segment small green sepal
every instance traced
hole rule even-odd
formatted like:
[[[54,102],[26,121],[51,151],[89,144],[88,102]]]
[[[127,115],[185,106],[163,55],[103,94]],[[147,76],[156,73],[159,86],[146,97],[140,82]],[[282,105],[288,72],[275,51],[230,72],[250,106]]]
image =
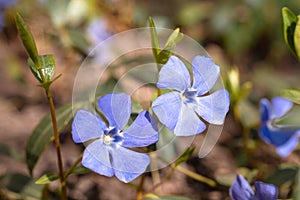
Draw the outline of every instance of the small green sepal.
[[[47,184],[51,182],[59,179],[59,178],[58,174],[52,173],[49,173],[45,174],[39,178],[39,179],[35,181],[35,184]]]

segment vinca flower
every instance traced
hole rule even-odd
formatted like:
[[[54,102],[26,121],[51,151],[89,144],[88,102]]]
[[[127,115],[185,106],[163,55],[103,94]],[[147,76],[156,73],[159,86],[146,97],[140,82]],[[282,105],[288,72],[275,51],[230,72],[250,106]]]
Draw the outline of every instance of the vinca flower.
[[[300,134],[300,129],[282,125],[278,125],[277,122],[292,108],[293,104],[290,100],[280,97],[275,97],[270,101],[266,99],[262,99],[260,102],[261,122],[261,126],[259,132],[260,137],[267,143],[272,145],[276,147],[276,151],[281,157],[285,157],[289,155],[296,147],[298,143]]]
[[[102,97],[98,100],[98,105],[108,121],[108,125],[99,117],[86,110],[79,110],[76,114],[72,126],[72,137],[75,143],[81,143],[90,141],[83,154],[82,165],[99,174],[110,177],[114,175],[120,180],[126,183],[131,181],[143,173],[144,173],[150,162],[149,156],[143,153],[139,153],[135,151],[126,148],[144,147],[157,142],[158,140],[158,134],[156,124],[154,120],[150,115],[148,111],[142,111],[133,122],[126,130],[123,130],[130,117],[131,111],[131,102],[130,97],[126,94],[109,94]]]
[[[87,35],[91,41],[92,43],[92,48],[93,48],[97,45],[105,40],[111,36],[112,35],[108,33],[107,29],[107,25],[105,20],[103,19],[99,19],[91,22],[87,28]]]
[[[258,181],[254,183],[255,192],[254,192],[249,184],[244,178],[244,177],[238,174],[235,180],[229,190],[230,197],[234,200],[276,200],[278,196],[278,191],[277,187],[271,184],[268,184],[261,182]]]
[[[176,136],[188,136],[203,132],[206,128],[206,124],[201,120],[203,119],[212,124],[219,125],[223,124],[225,116],[229,108],[229,95],[226,89],[220,89],[208,95],[209,90],[215,85],[220,73],[219,67],[207,56],[197,56],[192,60],[193,82],[191,82],[190,74],[182,61],[178,58],[174,56],[171,56],[167,63],[162,67],[159,73],[159,79],[157,85],[158,88],[165,89],[169,89],[173,90],[160,96],[152,103],[152,109],[161,123],[165,125],[168,129],[172,130]]]

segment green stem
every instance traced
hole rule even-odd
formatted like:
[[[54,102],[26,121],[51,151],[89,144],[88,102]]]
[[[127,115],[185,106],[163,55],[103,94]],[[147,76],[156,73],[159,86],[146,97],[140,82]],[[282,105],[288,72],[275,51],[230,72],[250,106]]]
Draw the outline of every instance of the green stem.
[[[72,172],[75,168],[80,162],[82,159],[83,154],[80,154],[80,155],[74,163],[66,172],[64,176],[64,180],[68,179],[67,178]]]
[[[60,180],[61,186],[61,200],[67,200],[67,196],[66,183],[64,177],[63,166],[61,153],[60,146],[60,142],[58,130],[56,117],[54,104],[53,100],[49,87],[48,87],[46,88],[45,89],[46,93],[50,109],[51,116],[53,129],[54,135],[54,139],[56,148],[57,160],[58,167]]]
[[[208,185],[212,187],[215,187],[216,186],[216,182],[211,179],[208,178],[194,172],[182,167],[179,165],[175,167],[174,168],[174,169],[194,179],[200,182],[206,183]]]
[[[162,178],[160,182],[156,184],[150,189],[148,193],[154,192],[154,191],[168,180],[175,170],[175,169],[173,166],[171,169],[167,174],[167,175]]]

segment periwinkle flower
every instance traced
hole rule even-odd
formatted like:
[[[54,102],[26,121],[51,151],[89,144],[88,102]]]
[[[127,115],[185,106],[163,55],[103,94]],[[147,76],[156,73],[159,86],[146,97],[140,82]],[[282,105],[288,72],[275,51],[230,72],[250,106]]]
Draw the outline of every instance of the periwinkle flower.
[[[244,177],[238,174],[235,180],[229,190],[229,194],[232,200],[276,200],[278,196],[278,191],[277,187],[271,184],[268,184],[261,182],[258,181],[254,183],[255,192],[254,192],[249,184],[244,178]]]
[[[112,35],[108,33],[107,28],[107,24],[105,20],[103,19],[99,19],[91,22],[87,28],[87,35],[91,41],[92,42],[92,46],[94,47],[111,36]]]
[[[225,116],[229,108],[229,95],[226,89],[219,89],[211,94],[207,94],[211,88],[215,85],[220,73],[219,67],[207,56],[197,56],[192,60],[193,82],[191,82],[190,74],[182,61],[178,58],[174,56],[171,56],[166,64],[161,69],[159,73],[159,79],[157,85],[158,88],[165,89],[169,89],[173,90],[160,96],[152,103],[152,109],[162,124],[163,124],[169,129],[173,131],[176,136],[188,136],[203,132],[206,128],[206,124],[200,119],[201,118],[212,124],[220,125],[223,124]]]
[[[261,126],[259,132],[260,137],[267,143],[271,144],[271,145],[275,146],[277,153],[282,157],[286,157],[294,150],[298,143],[300,134],[300,129],[289,127],[291,126],[279,125],[277,124],[278,120],[279,120],[292,108],[293,104],[290,100],[280,97],[275,97],[270,101],[264,98],[260,102],[261,122]]]
[[[72,137],[75,143],[91,142],[84,151],[82,162],[82,165],[99,174],[110,177],[114,175],[120,180],[126,183],[131,181],[137,177],[145,171],[150,162],[149,156],[143,153],[139,153],[135,151],[126,148],[145,147],[158,141],[158,134],[156,124],[154,120],[150,115],[148,111],[142,111],[133,122],[126,130],[123,130],[130,117],[131,111],[131,102],[130,97],[126,94],[108,94],[98,99],[98,105],[108,121],[108,127],[101,118],[85,110],[79,110],[76,114],[72,126]]]

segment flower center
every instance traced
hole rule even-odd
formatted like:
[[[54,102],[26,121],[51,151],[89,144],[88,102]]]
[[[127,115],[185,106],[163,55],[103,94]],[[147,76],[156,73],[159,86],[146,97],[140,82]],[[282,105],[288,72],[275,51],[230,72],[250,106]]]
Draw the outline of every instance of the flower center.
[[[123,136],[122,138],[123,134],[122,136],[122,130],[119,130],[115,127],[108,127],[104,132],[103,138],[101,139],[103,139],[103,143],[107,145],[112,145],[112,143],[118,143],[122,142]]]
[[[196,101],[196,92],[198,91],[191,90],[189,89],[187,90],[183,93],[182,98],[184,103],[195,103]]]
[[[103,140],[105,144],[109,144],[113,141],[113,137],[109,134],[105,134],[103,138]]]

